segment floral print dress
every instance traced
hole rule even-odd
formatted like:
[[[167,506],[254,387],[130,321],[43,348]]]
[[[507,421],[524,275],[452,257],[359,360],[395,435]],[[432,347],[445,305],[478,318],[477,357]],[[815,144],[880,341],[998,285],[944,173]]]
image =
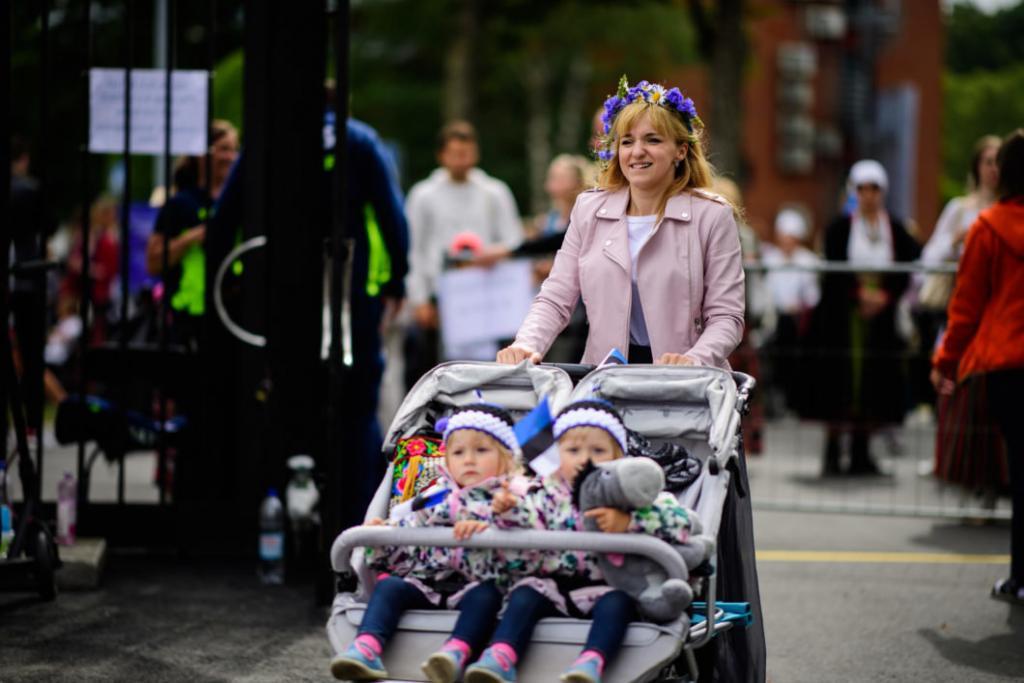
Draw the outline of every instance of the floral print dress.
[[[564,550],[539,553],[532,571],[516,568],[521,578],[514,580],[510,590],[525,586],[533,588],[549,599],[563,613],[570,614],[570,601],[582,615],[588,613],[598,597],[613,589],[605,583],[595,555],[580,551]],[[521,501],[517,515],[500,515],[496,520],[497,526],[509,528],[510,522],[523,526],[552,530],[584,530],[583,515],[573,504],[571,485],[556,471],[533,484]],[[675,546],[686,544],[692,531],[699,532],[699,521],[695,513],[683,507],[670,492],[661,492],[652,504],[632,511],[630,523],[626,533],[646,533]]]
[[[525,565],[516,552],[501,550],[430,546],[432,547],[394,547],[379,549],[367,549],[367,558],[371,567],[380,572],[399,576],[420,589],[433,604],[440,606],[446,595],[447,607],[454,607],[465,592],[482,581],[494,580],[500,591],[508,587],[510,579],[507,567]],[[450,488],[450,493],[439,503],[406,516],[392,523],[398,526],[413,527],[453,526],[457,521],[474,520],[495,523],[492,507],[495,494],[506,489],[518,496],[525,495],[529,485],[529,479],[518,475],[493,477],[466,488],[459,488],[442,467],[445,482]]]

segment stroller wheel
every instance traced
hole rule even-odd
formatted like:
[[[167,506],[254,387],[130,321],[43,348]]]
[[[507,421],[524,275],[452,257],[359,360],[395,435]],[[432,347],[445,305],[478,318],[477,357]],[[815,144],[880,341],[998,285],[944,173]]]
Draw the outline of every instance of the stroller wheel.
[[[57,591],[55,572],[57,563],[56,558],[56,550],[52,539],[45,529],[37,528],[33,533],[31,544],[35,560],[35,569],[34,574],[37,591],[44,601],[51,601],[55,599]]]

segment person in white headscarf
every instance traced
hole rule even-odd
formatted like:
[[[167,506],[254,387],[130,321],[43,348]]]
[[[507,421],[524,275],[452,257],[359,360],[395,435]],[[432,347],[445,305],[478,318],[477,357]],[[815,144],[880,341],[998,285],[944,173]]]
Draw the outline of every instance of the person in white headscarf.
[[[807,369],[816,380],[806,386],[810,392],[803,416],[825,420],[828,428],[823,474],[877,474],[881,472],[869,453],[870,434],[879,427],[901,422],[907,407],[904,364],[905,346],[896,329],[896,305],[909,283],[907,274],[872,272],[872,269],[918,258],[920,248],[899,220],[887,212],[884,199],[889,183],[885,168],[875,160],[860,160],[850,168],[848,187],[856,193],[857,205],[851,215],[837,217],[825,230],[825,260],[845,262],[864,268],[858,273],[828,273],[822,280],[822,298],[812,318]],[[843,430],[852,432],[849,464],[845,471],[841,466],[840,437]]]
[[[811,313],[820,300],[820,291],[817,271],[787,268],[814,267],[820,262],[820,257],[804,245],[809,235],[807,221],[802,212],[794,208],[783,208],[775,218],[775,243],[765,243],[762,247],[762,263],[769,269],[764,280],[774,314],[774,329],[769,346],[775,384],[782,390],[787,409],[798,409],[803,375],[800,369],[801,349]]]

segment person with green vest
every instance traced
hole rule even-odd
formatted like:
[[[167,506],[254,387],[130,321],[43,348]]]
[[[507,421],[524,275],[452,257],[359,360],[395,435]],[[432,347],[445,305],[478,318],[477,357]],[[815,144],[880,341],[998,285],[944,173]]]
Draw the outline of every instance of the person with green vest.
[[[199,345],[199,322],[205,310],[206,257],[204,247],[207,223],[212,216],[214,204],[221,192],[238,155],[239,138],[236,128],[228,121],[216,120],[211,124],[208,156],[185,156],[178,164],[174,174],[175,193],[162,207],[147,245],[146,268],[151,275],[162,277],[170,319],[170,341],[194,349]],[[165,243],[167,251],[167,273],[163,272]]]
[[[365,510],[381,480],[386,464],[380,453],[383,438],[377,416],[377,407],[385,361],[382,351],[381,325],[391,322],[403,305],[406,278],[409,268],[409,231],[396,171],[391,156],[375,130],[364,122],[349,117],[346,122],[345,158],[348,182],[347,222],[354,242],[351,297],[353,366],[349,380],[349,391],[360,397],[352,415],[356,432],[353,436],[354,451],[360,454],[351,472],[356,503],[352,509]],[[332,140],[325,140],[329,160],[336,147]],[[361,518],[345,520],[348,524],[360,524]],[[328,112],[328,121],[332,120],[333,112]]]

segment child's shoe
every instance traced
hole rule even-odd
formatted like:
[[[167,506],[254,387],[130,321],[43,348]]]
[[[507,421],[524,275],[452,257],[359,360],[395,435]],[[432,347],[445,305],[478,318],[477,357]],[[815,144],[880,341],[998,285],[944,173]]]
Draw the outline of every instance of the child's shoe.
[[[429,656],[421,666],[424,675],[433,683],[454,683],[461,678],[468,658],[468,653],[466,649],[449,641],[438,651]]]
[[[492,646],[485,649],[478,661],[466,669],[465,683],[513,683],[518,679],[514,660],[508,654],[505,649]]]
[[[335,657],[331,662],[331,672],[335,679],[353,681],[380,680],[385,679],[388,675],[378,654],[367,644],[357,639],[341,654]]]
[[[560,680],[567,683],[600,683],[603,666],[603,662],[601,656],[595,652],[588,651],[581,654],[571,666],[561,675]]]

